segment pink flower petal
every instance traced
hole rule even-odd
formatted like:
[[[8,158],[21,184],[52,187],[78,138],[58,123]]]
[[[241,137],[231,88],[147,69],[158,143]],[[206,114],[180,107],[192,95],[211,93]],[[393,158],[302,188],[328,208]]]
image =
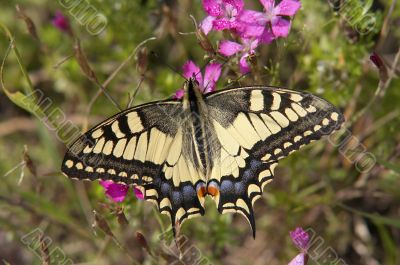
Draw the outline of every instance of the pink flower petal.
[[[215,19],[215,17],[209,16],[208,16],[201,22],[200,27],[206,36],[210,31],[211,31],[213,26],[213,22]]]
[[[216,89],[216,82],[211,81],[207,83],[206,83],[204,88],[203,89],[202,93],[205,94],[212,92],[214,92]]]
[[[267,28],[265,28],[263,33],[260,37],[260,42],[266,44],[270,44],[275,38],[274,34],[272,32],[268,26]]]
[[[242,0],[223,0],[223,2],[224,2],[233,6],[234,6],[238,14],[243,9],[244,5],[244,1]]]
[[[309,241],[310,239],[309,234],[300,227],[297,227],[294,231],[290,231],[290,235],[294,244],[299,248],[302,250],[307,250],[307,249],[309,245]]]
[[[210,63],[212,64],[208,64],[205,69],[204,80],[203,89],[203,93],[208,93],[214,91],[215,91],[215,87],[216,83],[220,76],[221,72],[221,64],[217,63]]]
[[[230,25],[232,24],[231,21],[226,18],[223,18],[219,19],[215,19],[212,24],[214,29],[219,31],[227,29],[229,29],[233,26]]]
[[[106,189],[112,185],[113,183],[114,185],[114,182],[109,180],[99,180],[99,184],[102,186]]]
[[[291,25],[291,21],[288,20],[280,17],[276,17],[272,22],[272,31],[275,37],[287,37],[289,33]]]
[[[306,265],[306,255],[303,253],[298,254],[294,259],[293,259],[287,264],[289,265]]]
[[[260,0],[261,3],[264,7],[266,11],[269,11],[273,9],[275,5],[275,0]]]
[[[239,67],[240,71],[242,74],[246,74],[250,72],[251,70],[251,69],[247,61],[247,59],[249,55],[247,54],[246,54],[242,56],[239,62]]]
[[[70,25],[68,20],[63,14],[61,11],[57,10],[55,14],[55,16],[52,20],[52,23],[55,27],[64,32],[70,32]]]
[[[256,38],[252,38],[248,39],[244,38],[243,40],[242,38],[244,49],[245,50],[249,52],[249,53],[253,53],[256,48],[257,48],[259,44],[259,40]]]
[[[118,202],[122,202],[124,199],[128,191],[129,186],[124,184],[119,184],[112,182],[114,181],[110,181],[106,180],[108,181],[100,181],[100,184],[104,187],[106,195],[110,197],[113,201]]]
[[[204,10],[211,16],[216,17],[221,16],[223,12],[220,3],[216,0],[203,0],[202,2]]]
[[[240,15],[239,17],[240,21],[241,21],[250,25],[256,25],[263,26],[266,24],[267,20],[266,16],[265,18],[265,13],[251,10],[244,10]]]
[[[184,94],[184,89],[180,89],[176,91],[174,96],[172,97],[175,99],[179,99],[183,98]]]
[[[183,75],[188,79],[193,78],[193,75],[195,75],[195,78],[199,83],[201,85],[203,84],[203,80],[201,72],[199,67],[195,65],[193,61],[190,60],[186,62],[183,67]]]
[[[301,6],[301,2],[297,0],[282,0],[275,9],[274,12],[277,15],[290,16],[294,16]]]
[[[142,200],[144,200],[144,195],[140,189],[134,186],[133,189],[134,192],[137,199]]]
[[[240,44],[235,42],[229,41],[222,41],[219,45],[219,47],[218,52],[228,57],[233,55],[237,53],[242,50],[243,50],[243,46]]]
[[[244,10],[240,15],[238,19],[238,24],[239,24],[236,28],[239,33],[241,37],[251,38],[252,37],[259,37],[262,33],[268,21],[264,13],[251,10]]]

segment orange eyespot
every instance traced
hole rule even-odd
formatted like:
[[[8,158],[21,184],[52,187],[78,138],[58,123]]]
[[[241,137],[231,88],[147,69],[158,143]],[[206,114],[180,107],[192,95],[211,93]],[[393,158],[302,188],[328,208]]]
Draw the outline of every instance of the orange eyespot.
[[[205,186],[202,186],[198,188],[197,193],[198,197],[203,198],[205,197],[207,193],[206,188]]]
[[[210,184],[207,188],[207,193],[212,196],[214,197],[219,195],[219,191],[218,187],[211,185]]]

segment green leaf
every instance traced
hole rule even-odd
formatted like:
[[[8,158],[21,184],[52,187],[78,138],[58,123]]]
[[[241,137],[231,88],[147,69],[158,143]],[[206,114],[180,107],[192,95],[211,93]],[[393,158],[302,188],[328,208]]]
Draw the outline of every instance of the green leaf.
[[[390,232],[388,231],[389,229],[383,225],[379,223],[375,223],[378,229],[378,231],[384,247],[386,255],[385,256],[385,260],[384,264],[393,265],[397,264],[396,261],[398,257],[397,248],[396,244]]]
[[[80,224],[76,223],[74,219],[70,216],[64,208],[50,201],[44,199],[32,192],[21,192],[20,194],[22,199],[28,203],[34,209],[39,213],[40,213],[59,223],[68,227],[69,231],[74,231],[78,235],[84,238],[89,239],[93,238],[92,234],[87,230],[83,228]]]
[[[9,40],[9,46],[3,59],[1,64],[0,71],[0,81],[2,88],[9,99],[16,105],[34,115],[38,118],[50,123],[54,128],[58,127],[54,121],[47,119],[46,115],[39,105],[42,100],[42,94],[39,90],[35,90],[30,79],[26,69],[22,62],[20,54],[18,50],[13,36],[9,30],[4,24],[0,23],[0,27],[8,38]],[[4,80],[4,71],[6,62],[11,52],[12,50],[18,62],[18,64],[24,78],[29,86],[24,86],[25,94],[19,91],[13,92],[7,89]],[[37,98],[38,93],[40,97]]]
[[[393,164],[383,160],[377,159],[378,163],[379,163],[384,166],[384,167],[393,171],[398,174],[400,174],[400,166]]]
[[[354,213],[355,214],[363,216],[363,217],[371,219],[372,221],[376,223],[381,224],[392,226],[398,228],[400,228],[400,218],[390,217],[385,217],[375,213],[369,213],[358,210],[348,206],[341,203],[338,203],[337,205],[342,208],[349,211]]]

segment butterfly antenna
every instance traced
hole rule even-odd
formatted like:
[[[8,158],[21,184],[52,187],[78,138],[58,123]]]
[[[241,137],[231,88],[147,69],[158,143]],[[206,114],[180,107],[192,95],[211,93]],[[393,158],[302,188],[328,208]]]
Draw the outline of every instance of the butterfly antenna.
[[[225,87],[223,88],[225,89],[233,87],[235,83],[239,83],[238,82],[245,77],[251,73],[249,72],[250,73],[246,73],[239,76],[239,77],[235,79],[229,84]]]
[[[221,65],[221,72],[223,68],[228,62],[228,60],[223,60],[223,58],[220,59],[224,61],[223,62]],[[202,72],[205,67],[214,59],[211,59],[211,61],[210,59],[206,65],[202,67],[200,72]],[[206,91],[208,87],[210,84],[210,83],[209,81],[206,85],[205,83],[204,90],[205,91]]]
[[[160,62],[166,66],[175,73],[179,75],[184,79],[187,80],[187,78],[180,72],[175,68],[169,64],[165,62]],[[156,52],[152,51],[151,50],[150,55],[151,55],[155,58],[157,59],[161,59],[160,58]]]

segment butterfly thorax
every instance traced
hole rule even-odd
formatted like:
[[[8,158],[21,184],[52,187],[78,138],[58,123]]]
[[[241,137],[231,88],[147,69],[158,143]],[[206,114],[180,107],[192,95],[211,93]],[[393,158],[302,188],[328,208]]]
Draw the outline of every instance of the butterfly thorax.
[[[185,83],[185,94],[182,101],[170,100],[145,104],[128,109],[99,124],[77,139],[69,148],[62,165],[62,172],[71,178],[95,180],[100,179],[137,185],[143,192],[145,199],[156,203],[160,212],[170,215],[172,226],[196,215],[204,215],[205,211],[204,206],[205,196],[211,195],[220,213],[238,212],[244,215],[249,222],[255,235],[254,203],[261,195],[266,184],[273,180],[274,170],[278,161],[312,141],[316,140],[338,128],[344,119],[339,110],[328,102],[311,94],[279,88],[258,86],[227,89],[204,95],[193,77]]]
[[[184,141],[191,142],[193,146],[188,150],[186,154],[187,158],[191,160],[196,168],[203,173],[203,176],[208,176],[212,168],[212,157],[210,137],[207,137],[212,129],[209,122],[207,106],[204,101],[204,97],[196,80],[190,78],[185,84],[185,95],[183,99],[183,108],[185,113],[185,117],[182,126],[186,136]]]

